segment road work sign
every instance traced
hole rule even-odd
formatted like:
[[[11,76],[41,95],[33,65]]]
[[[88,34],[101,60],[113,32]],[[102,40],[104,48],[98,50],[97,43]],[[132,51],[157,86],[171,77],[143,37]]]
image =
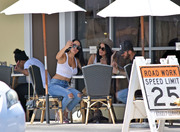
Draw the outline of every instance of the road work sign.
[[[142,66],[140,68],[143,81],[146,95],[148,103],[149,109],[153,110],[154,109],[173,109],[180,108],[174,104],[174,101],[178,98],[180,97],[180,81],[179,66]]]

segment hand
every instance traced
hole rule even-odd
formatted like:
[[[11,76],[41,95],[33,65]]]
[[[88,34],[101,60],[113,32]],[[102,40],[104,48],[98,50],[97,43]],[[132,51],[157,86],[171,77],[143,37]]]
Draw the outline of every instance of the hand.
[[[73,43],[72,41],[67,41],[66,46],[65,46],[67,50],[69,47],[72,47]]]
[[[118,66],[116,62],[114,61],[112,61],[111,64],[112,67],[118,68]]]
[[[16,64],[15,68],[14,69],[15,71],[20,72],[21,72],[20,62],[19,60]]]
[[[17,61],[16,66],[14,68],[15,71],[19,66],[19,63],[21,62]]]
[[[120,72],[118,68],[113,67],[113,74],[119,74]]]

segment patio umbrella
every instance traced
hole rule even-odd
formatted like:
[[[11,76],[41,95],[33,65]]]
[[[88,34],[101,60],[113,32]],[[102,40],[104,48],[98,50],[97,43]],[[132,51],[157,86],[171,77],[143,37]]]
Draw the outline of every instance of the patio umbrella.
[[[47,70],[47,57],[46,40],[46,35],[45,18],[45,14],[49,14],[65,12],[81,11],[85,11],[83,12],[87,11],[73,3],[68,0],[20,0],[18,1],[1,12],[1,13],[5,13],[6,15],[21,14],[36,14],[43,13],[42,16],[43,30],[43,34],[44,52],[44,57],[45,69],[46,87],[45,93],[46,95],[46,122],[49,123],[49,105],[48,88]]]
[[[170,0],[172,1],[178,5],[180,6],[180,1],[178,0]]]
[[[142,52],[143,57],[144,55],[144,21],[143,16],[164,16],[175,15],[180,14],[180,7],[171,1],[169,0],[116,0],[105,8],[96,14],[102,17],[136,17],[140,16],[141,22],[141,38]]]

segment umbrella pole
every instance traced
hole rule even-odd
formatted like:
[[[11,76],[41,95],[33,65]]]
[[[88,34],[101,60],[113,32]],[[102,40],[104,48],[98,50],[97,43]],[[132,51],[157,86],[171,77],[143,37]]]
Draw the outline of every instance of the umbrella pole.
[[[142,16],[140,17],[141,25],[141,40],[142,52],[142,56],[144,56],[144,17]]]
[[[46,102],[46,123],[49,124],[50,123],[49,120],[49,102],[48,87],[48,79],[47,64],[47,55],[46,40],[46,34],[45,19],[45,14],[42,14],[43,29],[43,35],[44,49],[44,57],[45,71],[45,81],[46,83],[45,88]]]

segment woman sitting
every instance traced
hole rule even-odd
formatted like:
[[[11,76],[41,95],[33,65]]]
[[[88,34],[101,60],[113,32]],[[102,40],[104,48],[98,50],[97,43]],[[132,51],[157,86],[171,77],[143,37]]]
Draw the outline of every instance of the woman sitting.
[[[113,42],[109,39],[104,39],[103,41],[99,43],[98,47],[97,54],[92,54],[89,59],[88,64],[88,65],[91,64],[97,63],[106,64],[110,65],[111,61],[112,50],[111,49],[113,45]]]
[[[58,52],[56,56],[57,62],[56,74],[54,76],[51,80],[48,90],[50,95],[55,96],[63,96],[62,105],[62,109],[64,112],[66,108],[67,111],[66,114],[64,116],[64,123],[69,123],[68,117],[67,119],[68,114],[67,112],[72,111],[73,108],[80,102],[81,98],[81,93],[77,90],[76,89],[69,86],[69,84],[73,75],[77,74],[78,70],[77,67],[81,68],[81,64],[84,65],[84,60],[82,50],[82,46],[80,42],[80,41],[75,39],[75,40],[67,42],[64,48],[63,48]]]

